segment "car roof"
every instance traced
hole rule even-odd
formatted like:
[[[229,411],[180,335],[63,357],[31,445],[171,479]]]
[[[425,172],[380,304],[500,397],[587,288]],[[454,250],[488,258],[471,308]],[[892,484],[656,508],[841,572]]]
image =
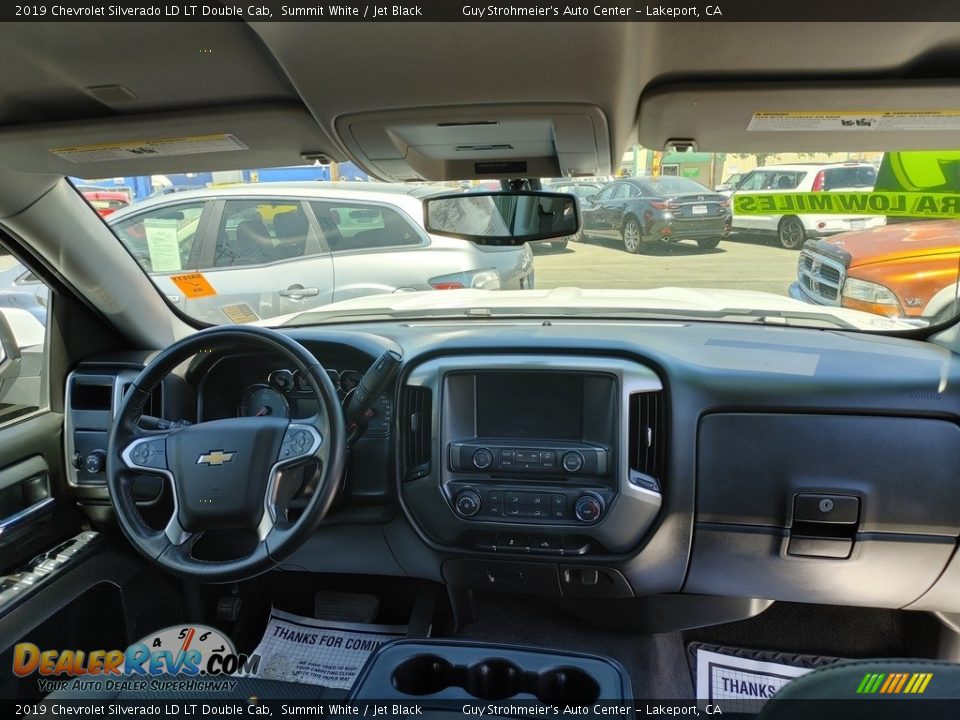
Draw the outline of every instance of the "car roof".
[[[304,199],[379,202],[402,208],[418,222],[422,223],[422,199],[433,195],[456,191],[435,186],[412,186],[382,183],[350,183],[301,181],[299,182],[234,184],[191,190],[154,196],[116,211],[107,220],[111,224],[155,207],[178,205],[198,200],[218,199],[269,198],[286,197]]]

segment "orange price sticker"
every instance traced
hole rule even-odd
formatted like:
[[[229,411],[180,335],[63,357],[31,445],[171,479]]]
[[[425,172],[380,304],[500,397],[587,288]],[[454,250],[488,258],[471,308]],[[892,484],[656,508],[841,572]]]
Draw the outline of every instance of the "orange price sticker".
[[[170,277],[171,281],[182,291],[187,299],[194,299],[217,295],[216,291],[202,273],[191,273],[187,274],[174,275]]]

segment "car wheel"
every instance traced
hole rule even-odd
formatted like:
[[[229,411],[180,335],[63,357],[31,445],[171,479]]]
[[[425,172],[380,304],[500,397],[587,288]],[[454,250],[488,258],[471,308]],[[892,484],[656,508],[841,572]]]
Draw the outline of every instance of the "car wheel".
[[[634,219],[630,219],[624,225],[622,231],[622,237],[626,251],[633,254],[639,253],[643,244],[642,233],[639,223]]]
[[[552,250],[557,251],[561,251],[567,248],[568,240],[565,239],[560,241],[554,241],[550,243]]]
[[[717,248],[721,240],[721,237],[713,237],[711,238],[706,238],[697,240],[697,243],[700,248],[705,250]]]
[[[800,248],[804,244],[806,237],[805,229],[799,218],[795,217],[786,217],[780,223],[778,230],[778,239],[781,246],[786,249],[795,250]]]

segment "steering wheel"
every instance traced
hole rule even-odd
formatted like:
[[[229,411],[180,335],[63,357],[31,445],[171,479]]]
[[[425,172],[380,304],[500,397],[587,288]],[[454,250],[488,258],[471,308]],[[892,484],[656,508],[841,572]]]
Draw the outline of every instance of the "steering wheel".
[[[159,566],[183,577],[212,583],[237,581],[258,575],[274,567],[308,539],[330,508],[342,481],[346,460],[346,429],[336,390],[320,362],[298,342],[272,330],[250,326],[226,326],[204,330],[175,343],[158,354],[138,376],[120,404],[109,436],[106,468],[108,488],[120,527],[136,549]],[[159,430],[141,429],[139,422],[151,391],[175,368],[199,352],[229,346],[260,349],[282,356],[304,375],[321,408],[312,418],[290,420],[271,416],[231,418]],[[131,487],[134,475],[155,474],[168,478],[173,500],[173,512],[163,531],[150,527],[139,512]],[[220,561],[196,559],[191,552],[205,531],[240,528],[254,532],[258,541],[244,557]],[[291,522],[278,492],[283,473],[308,465],[316,463],[316,487],[298,518]]]

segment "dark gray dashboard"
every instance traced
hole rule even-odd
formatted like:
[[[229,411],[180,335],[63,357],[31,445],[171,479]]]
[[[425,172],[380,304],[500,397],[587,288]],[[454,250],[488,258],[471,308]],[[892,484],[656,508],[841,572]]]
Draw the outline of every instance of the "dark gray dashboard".
[[[931,343],[833,331],[709,323],[554,320],[443,320],[369,323],[285,330],[326,362],[324,355],[360,351],[371,359],[384,349],[400,350],[405,360],[394,394],[398,415],[382,467],[386,498],[401,512],[372,526],[335,517],[286,564],[290,569],[411,574],[468,586],[487,586],[552,595],[611,597],[683,592],[712,595],[960,611],[960,561],[955,556],[960,527],[960,367],[951,351]],[[540,556],[527,549],[482,551],[461,545],[429,528],[406,504],[400,467],[404,451],[404,393],[415,374],[440,362],[469,368],[473,357],[479,369],[492,358],[520,361],[531,356],[564,358],[565,365],[619,363],[647,371],[660,382],[665,403],[664,456],[657,512],[651,517],[626,512],[614,518],[635,532],[629,544],[613,543],[578,556]],[[444,465],[444,458],[434,456],[429,473]]]

